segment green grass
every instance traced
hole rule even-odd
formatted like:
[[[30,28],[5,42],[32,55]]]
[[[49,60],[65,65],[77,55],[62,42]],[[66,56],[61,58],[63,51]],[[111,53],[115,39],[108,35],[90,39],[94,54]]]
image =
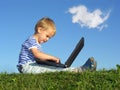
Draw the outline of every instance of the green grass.
[[[38,74],[18,74],[14,73],[10,74],[6,73],[0,73],[0,90],[120,90],[120,65],[116,65],[117,67],[117,69],[105,70],[106,69],[93,72],[88,71],[81,73],[63,72],[48,73]]]

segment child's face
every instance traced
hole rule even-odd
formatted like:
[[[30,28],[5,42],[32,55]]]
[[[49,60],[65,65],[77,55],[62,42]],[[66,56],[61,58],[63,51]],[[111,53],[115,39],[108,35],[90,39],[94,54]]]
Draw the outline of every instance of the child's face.
[[[44,43],[48,41],[52,36],[53,38],[54,33],[52,29],[50,28],[49,28],[46,30],[39,30],[42,28],[38,28],[39,34],[38,39],[38,43]]]

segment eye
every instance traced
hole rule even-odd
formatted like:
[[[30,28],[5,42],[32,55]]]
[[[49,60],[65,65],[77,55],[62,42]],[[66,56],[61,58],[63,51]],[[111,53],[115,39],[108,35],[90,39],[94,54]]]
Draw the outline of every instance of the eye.
[[[50,36],[48,35],[45,37],[50,38]]]

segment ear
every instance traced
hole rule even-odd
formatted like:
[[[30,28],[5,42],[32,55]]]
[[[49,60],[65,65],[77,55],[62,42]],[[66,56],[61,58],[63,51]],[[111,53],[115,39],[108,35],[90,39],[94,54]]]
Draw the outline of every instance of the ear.
[[[42,28],[40,27],[39,26],[37,32],[40,33],[41,33]]]

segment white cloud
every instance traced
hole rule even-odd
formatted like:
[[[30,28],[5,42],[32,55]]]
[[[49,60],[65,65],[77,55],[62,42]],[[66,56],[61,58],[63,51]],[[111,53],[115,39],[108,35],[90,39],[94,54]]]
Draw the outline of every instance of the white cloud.
[[[100,30],[101,30],[106,27],[108,26],[104,23],[108,18],[110,14],[110,10],[109,12],[105,14],[99,9],[97,9],[92,12],[88,11],[87,7],[83,5],[79,5],[81,6],[75,6],[71,8],[69,8],[68,12],[72,14],[73,16],[72,17],[72,21],[73,23],[77,23],[80,24],[81,27],[84,27],[85,26],[89,28],[96,28]]]

